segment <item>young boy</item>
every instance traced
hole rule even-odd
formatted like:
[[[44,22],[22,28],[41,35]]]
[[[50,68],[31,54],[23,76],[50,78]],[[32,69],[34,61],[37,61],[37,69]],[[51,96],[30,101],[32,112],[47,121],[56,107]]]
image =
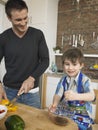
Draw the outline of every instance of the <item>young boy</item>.
[[[72,119],[78,124],[79,130],[91,130],[92,118],[91,120],[90,113],[92,112],[91,101],[93,101],[95,98],[94,92],[91,85],[91,81],[86,75],[81,72],[82,67],[83,69],[84,63],[84,58],[82,53],[80,49],[76,48],[71,48],[64,52],[62,59],[63,67],[65,73],[63,77],[61,79],[57,86],[57,87],[53,100],[53,104],[50,106],[49,111],[53,112],[56,114],[63,115],[67,116]]]

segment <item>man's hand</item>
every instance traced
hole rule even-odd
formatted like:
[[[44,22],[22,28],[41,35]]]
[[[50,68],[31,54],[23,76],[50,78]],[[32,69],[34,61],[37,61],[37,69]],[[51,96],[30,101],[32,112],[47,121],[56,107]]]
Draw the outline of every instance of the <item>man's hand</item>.
[[[0,103],[2,99],[2,98],[7,99],[7,97],[3,87],[1,83],[0,84]]]
[[[33,77],[29,76],[23,83],[18,93],[18,95],[19,95],[24,92],[25,93],[26,93],[34,87],[34,83],[35,79]]]

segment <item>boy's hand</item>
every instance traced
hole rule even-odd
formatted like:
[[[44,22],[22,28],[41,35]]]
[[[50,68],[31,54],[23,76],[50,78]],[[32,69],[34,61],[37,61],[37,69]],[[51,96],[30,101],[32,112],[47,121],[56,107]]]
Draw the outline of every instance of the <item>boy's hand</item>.
[[[51,112],[55,112],[56,110],[56,106],[54,105],[50,105],[48,111]]]
[[[66,100],[70,100],[71,101],[76,100],[77,97],[77,93],[73,92],[72,90],[69,90],[65,92],[64,95]]]

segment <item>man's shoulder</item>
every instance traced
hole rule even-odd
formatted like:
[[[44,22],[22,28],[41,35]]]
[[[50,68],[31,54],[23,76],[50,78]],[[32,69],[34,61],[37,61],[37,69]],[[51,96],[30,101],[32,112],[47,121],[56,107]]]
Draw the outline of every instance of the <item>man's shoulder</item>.
[[[12,29],[13,28],[8,28],[10,29],[7,29],[0,34],[1,36],[5,35],[9,35],[7,34],[10,33]]]
[[[40,29],[36,28],[30,26],[29,29],[29,31],[34,32],[42,32]]]
[[[0,34],[0,41],[4,41],[9,39],[9,36],[11,32],[11,28],[8,29],[4,31]]]

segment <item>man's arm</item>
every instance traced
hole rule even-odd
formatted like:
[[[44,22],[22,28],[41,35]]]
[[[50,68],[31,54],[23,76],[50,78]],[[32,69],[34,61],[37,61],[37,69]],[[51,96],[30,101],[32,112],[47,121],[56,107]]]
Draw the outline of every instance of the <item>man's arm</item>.
[[[39,48],[38,52],[39,58],[39,62],[34,72],[32,72],[31,76],[35,78],[36,80],[36,78],[41,76],[45,71],[48,67],[49,65],[49,53],[48,46],[47,46],[45,38],[43,32],[40,32],[40,37],[38,47],[39,45],[38,49]]]

